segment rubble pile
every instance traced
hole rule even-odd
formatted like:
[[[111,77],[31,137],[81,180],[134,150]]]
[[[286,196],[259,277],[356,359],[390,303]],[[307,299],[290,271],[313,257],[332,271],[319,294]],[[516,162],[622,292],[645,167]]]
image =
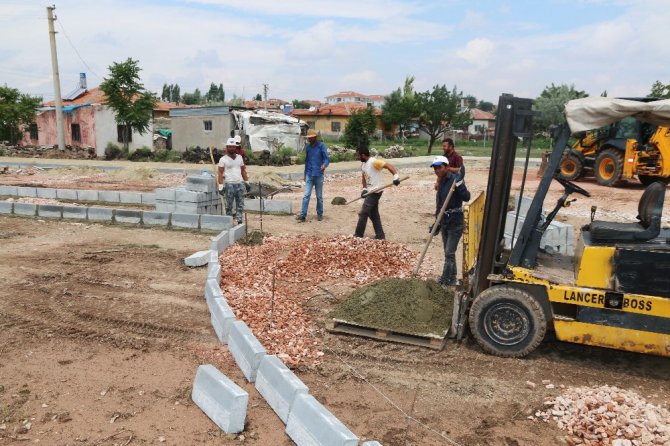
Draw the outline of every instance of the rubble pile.
[[[400,145],[394,145],[387,148],[383,151],[383,158],[398,158],[409,157],[413,155],[405,150],[404,146]]]
[[[96,151],[94,147],[79,147],[66,145],[64,150],[60,150],[55,146],[48,145],[30,146],[6,145],[0,145],[0,151],[4,156],[15,157],[38,158],[61,159],[96,159]]]
[[[221,288],[226,299],[238,318],[247,324],[269,354],[276,354],[289,367],[318,365],[322,355],[320,338],[314,336],[317,327],[315,322],[302,305],[317,295],[323,295],[332,300],[333,294],[325,288],[327,282],[351,285],[363,285],[385,277],[411,277],[418,255],[398,243],[340,235],[327,238],[304,236],[266,236],[262,245],[253,246],[237,244],[226,249],[220,256],[222,271]]]
[[[546,411],[537,411],[531,418],[545,421],[554,420],[559,428],[568,432],[566,439],[570,445],[604,445],[623,446],[670,445],[670,410],[648,403],[634,392],[623,390],[613,386],[605,385],[597,388],[568,388],[560,395],[545,402]]]

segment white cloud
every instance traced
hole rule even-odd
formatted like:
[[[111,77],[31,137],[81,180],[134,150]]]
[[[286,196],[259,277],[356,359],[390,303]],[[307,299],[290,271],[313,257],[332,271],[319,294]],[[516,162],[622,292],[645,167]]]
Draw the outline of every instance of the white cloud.
[[[456,51],[457,56],[475,66],[482,68],[489,65],[491,56],[495,48],[495,46],[493,42],[487,38],[478,38],[468,41],[464,48]]]

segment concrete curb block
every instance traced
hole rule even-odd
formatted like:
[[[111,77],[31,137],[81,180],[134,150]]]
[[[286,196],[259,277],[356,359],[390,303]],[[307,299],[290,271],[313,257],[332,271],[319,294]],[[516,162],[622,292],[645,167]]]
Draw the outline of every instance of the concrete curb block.
[[[246,230],[246,226],[245,224],[241,224],[231,228],[229,231],[229,237],[230,235],[229,244],[231,245],[233,244],[245,236]]]
[[[119,202],[125,204],[142,204],[142,194],[138,192],[123,192],[119,191]]]
[[[293,202],[286,200],[269,200],[263,199],[262,201],[258,199],[245,199],[244,210],[251,211],[260,212],[261,210],[266,213],[293,214]]]
[[[253,334],[244,321],[235,321],[232,325],[228,340],[228,348],[245,377],[251,383],[255,382],[257,371],[261,360],[266,353],[265,349]]]
[[[77,200],[77,190],[73,189],[56,189],[56,195],[58,199]]]
[[[184,261],[185,265],[189,267],[198,267],[206,265],[210,262],[210,256],[211,250],[202,250],[204,251],[199,251],[185,258]]]
[[[307,386],[275,355],[265,355],[261,361],[256,378],[255,386],[258,391],[270,406],[274,410],[285,425],[287,424],[291,407],[295,399],[298,394],[306,394],[310,391]]]
[[[18,215],[35,217],[37,213],[37,205],[29,203],[14,203],[14,214]]]
[[[207,364],[198,367],[193,386],[191,397],[195,404],[221,429],[227,433],[237,433],[243,431],[248,402],[248,393],[238,386],[231,380],[211,365]]]
[[[98,196],[99,196],[99,200],[104,202],[119,203],[120,200],[118,191],[99,191]]]
[[[218,279],[212,278],[208,278],[206,281],[205,294],[204,292],[205,299],[209,301],[211,299],[220,298],[224,298],[223,293],[220,287]]]
[[[12,214],[14,211],[14,202],[12,201],[0,201],[0,214]]]
[[[220,233],[216,236],[211,239],[210,245],[210,249],[218,254],[227,248],[230,244],[230,240],[229,231],[225,230]]]
[[[217,280],[217,284],[221,277],[221,267],[218,262],[214,264],[210,263],[208,266],[208,270],[207,279],[213,279]]]
[[[52,188],[37,188],[37,197],[41,198],[56,199],[57,199],[57,190]]]
[[[156,201],[155,194],[151,193],[142,193],[141,196],[141,200],[142,204],[148,204],[155,205]]]
[[[18,196],[27,197],[37,197],[37,189],[34,187],[29,187],[17,186],[16,191],[17,189],[17,194]]]
[[[215,215],[205,214],[200,215],[200,228],[203,229],[216,231],[220,231],[229,229],[232,225],[232,217],[228,216]]]
[[[142,220],[144,225],[151,226],[164,226],[166,227],[170,225],[170,219],[171,215],[169,212],[147,211],[142,211]]]
[[[296,397],[290,412],[288,422],[286,426],[286,432],[297,446],[358,446],[360,440],[350,431],[331,413],[310,394],[301,394]]]
[[[77,200],[82,201],[99,201],[99,191],[97,190],[78,190],[77,193]]]
[[[377,441],[373,441],[368,441],[362,444],[362,446],[382,446],[382,444]]]
[[[90,221],[109,222],[109,223],[113,222],[114,216],[114,210],[110,208],[92,207],[88,207],[88,218]]]
[[[141,223],[142,219],[142,211],[131,210],[125,209],[115,209],[114,215],[115,213],[114,221],[118,223],[131,224],[137,224]]]
[[[223,296],[208,300],[208,305],[211,315],[210,320],[219,341],[223,344],[228,344],[231,329],[236,320],[234,312],[228,305]]]
[[[17,187],[15,186],[0,186],[0,195],[5,196],[16,196],[17,194]]]
[[[199,229],[200,214],[174,213],[172,213],[171,222],[172,227],[191,229]]]
[[[87,212],[88,208],[79,206],[63,206],[63,218],[72,219],[87,219]]]
[[[63,206],[55,205],[48,205],[44,204],[42,205],[38,205],[38,210],[37,212],[39,217],[52,218],[63,218]]]

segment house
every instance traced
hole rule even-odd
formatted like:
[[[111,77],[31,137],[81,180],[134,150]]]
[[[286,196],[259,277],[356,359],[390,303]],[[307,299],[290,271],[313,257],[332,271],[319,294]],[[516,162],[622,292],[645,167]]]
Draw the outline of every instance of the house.
[[[469,135],[483,135],[492,136],[495,129],[496,116],[491,113],[474,108],[468,110],[473,123],[467,128]]]
[[[206,107],[180,108],[170,109],[169,114],[172,130],[172,148],[176,151],[182,152],[191,147],[210,147],[223,149],[226,139],[231,136],[231,132],[235,127],[234,119],[228,106],[208,106]]]
[[[244,106],[248,108],[254,109],[277,110],[281,109],[285,105],[290,104],[289,102],[279,99],[268,99],[267,102],[265,101],[250,100],[244,101]]]
[[[366,95],[351,91],[343,91],[326,97],[326,103],[329,104],[352,103],[367,105],[371,105],[378,109],[380,109],[384,102],[384,95]]]
[[[365,104],[353,102],[347,102],[335,104],[326,104],[317,108],[303,109],[297,109],[292,111],[290,115],[305,121],[311,129],[315,130],[324,136],[335,137],[339,137],[343,133],[352,113],[367,108]],[[374,111],[378,119],[377,129],[383,132],[384,128],[381,118],[381,113],[378,109]]]
[[[98,88],[86,89],[85,81],[73,92],[64,97],[62,101],[63,111],[65,144],[77,147],[91,147],[95,149],[97,157],[103,157],[108,144],[122,144],[124,126],[117,124],[114,111],[109,107],[105,105],[105,94]],[[37,110],[34,123],[28,126],[20,145],[57,145],[57,130],[55,105],[52,101],[46,103]],[[129,148],[131,152],[144,146],[153,147],[152,132],[141,133],[132,130],[129,134]]]

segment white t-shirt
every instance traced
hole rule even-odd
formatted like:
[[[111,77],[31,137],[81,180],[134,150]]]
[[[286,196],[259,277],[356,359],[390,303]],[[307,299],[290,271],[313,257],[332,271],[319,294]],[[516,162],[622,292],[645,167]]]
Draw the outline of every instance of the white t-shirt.
[[[374,189],[378,188],[382,186],[382,170],[386,163],[382,160],[371,157],[362,165],[362,171],[365,176],[366,184],[368,189]]]
[[[223,155],[219,161],[218,166],[224,168],[224,174],[225,176],[224,183],[229,184],[238,184],[243,182],[243,178],[241,173],[241,169],[244,164],[242,156],[238,155],[233,159],[228,156],[228,154]]]

